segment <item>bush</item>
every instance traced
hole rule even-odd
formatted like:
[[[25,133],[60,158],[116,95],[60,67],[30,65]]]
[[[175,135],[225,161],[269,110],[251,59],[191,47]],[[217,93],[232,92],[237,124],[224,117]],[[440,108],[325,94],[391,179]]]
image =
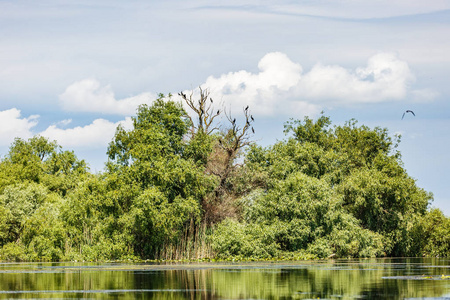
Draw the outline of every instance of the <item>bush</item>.
[[[26,252],[25,250],[25,246],[20,243],[10,242],[3,246],[0,250],[0,260],[7,261],[23,261],[27,260]]]
[[[217,225],[210,239],[213,250],[215,251],[218,258],[223,259],[234,257],[242,258],[242,257],[259,259],[277,257],[279,245],[276,244],[273,234],[269,229],[255,224],[242,224],[235,220],[230,219],[226,219]]]

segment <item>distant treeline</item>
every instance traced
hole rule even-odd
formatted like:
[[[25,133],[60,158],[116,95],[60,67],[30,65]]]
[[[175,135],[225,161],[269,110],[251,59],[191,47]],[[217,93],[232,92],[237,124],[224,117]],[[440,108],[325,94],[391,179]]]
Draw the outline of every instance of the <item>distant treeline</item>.
[[[387,129],[360,126],[354,119],[341,126],[332,126],[329,118],[322,114],[318,119],[290,120],[285,125],[285,139],[267,147],[261,147],[252,141],[255,117],[248,106],[243,109],[241,116],[232,116],[230,112],[216,107],[207,90],[200,90],[193,95],[179,94],[191,112],[185,112],[182,104],[162,95],[150,106],[141,104],[133,120],[133,130],[126,130],[119,126],[107,150],[108,160],[102,173],[93,175],[86,164],[71,151],[63,151],[57,143],[40,136],[25,140],[17,138],[0,162],[0,260],[33,261],[83,261],[137,259],[304,259],[335,257],[450,256],[450,221],[439,209],[429,209],[433,196],[417,186],[415,180],[406,173],[397,147],[401,137],[389,135]]]

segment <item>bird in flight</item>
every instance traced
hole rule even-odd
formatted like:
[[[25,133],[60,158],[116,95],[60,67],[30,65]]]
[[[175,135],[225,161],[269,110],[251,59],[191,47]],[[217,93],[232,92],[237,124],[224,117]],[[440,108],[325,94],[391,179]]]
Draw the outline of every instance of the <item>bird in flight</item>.
[[[402,118],[403,119],[406,113],[411,113],[414,117],[415,115],[415,113],[411,110],[407,110],[403,113]]]

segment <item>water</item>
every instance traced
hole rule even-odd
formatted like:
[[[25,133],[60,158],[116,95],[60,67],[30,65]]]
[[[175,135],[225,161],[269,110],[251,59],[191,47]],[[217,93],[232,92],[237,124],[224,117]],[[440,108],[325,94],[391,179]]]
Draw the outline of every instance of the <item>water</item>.
[[[450,260],[444,259],[370,259],[366,260],[342,260],[315,262],[236,263],[147,264],[110,264],[44,263],[8,263],[0,264],[0,299],[164,299],[450,299]]]

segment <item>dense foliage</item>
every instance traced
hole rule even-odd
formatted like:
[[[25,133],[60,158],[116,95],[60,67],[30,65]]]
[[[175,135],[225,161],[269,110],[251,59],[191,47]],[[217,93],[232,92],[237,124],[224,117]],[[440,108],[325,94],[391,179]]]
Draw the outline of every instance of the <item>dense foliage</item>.
[[[55,143],[37,135],[29,140],[16,139],[7,154],[0,162],[0,260],[52,260],[181,259],[211,258],[228,259],[311,258],[403,256],[450,256],[450,220],[437,209],[429,209],[433,196],[419,188],[403,167],[400,154],[396,149],[401,138],[389,136],[387,129],[360,127],[354,119],[341,126],[332,126],[329,118],[322,115],[315,121],[308,118],[286,122],[285,129],[286,139],[264,148],[250,141],[253,118],[247,106],[243,111],[244,125],[222,110],[215,110],[207,92],[200,90],[199,101],[193,100],[193,95],[180,94],[193,113],[188,114],[181,104],[163,96],[150,105],[140,106],[134,119],[132,131],[119,127],[107,150],[108,161],[102,174],[91,174],[86,163],[70,151],[64,151]],[[225,114],[224,124],[218,124],[215,118]]]

